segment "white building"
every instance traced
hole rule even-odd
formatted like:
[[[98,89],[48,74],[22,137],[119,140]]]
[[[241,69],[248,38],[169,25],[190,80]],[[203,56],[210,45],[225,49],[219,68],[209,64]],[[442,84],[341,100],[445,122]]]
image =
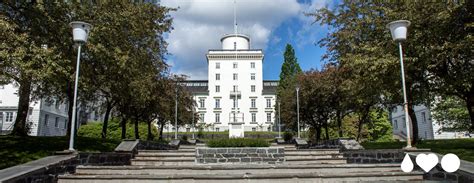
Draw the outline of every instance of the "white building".
[[[433,122],[430,111],[428,108],[423,105],[415,106],[414,105],[414,109],[418,124],[418,137],[421,139],[434,139],[433,126]],[[403,106],[397,106],[392,109],[392,111],[390,116],[390,120],[392,124],[393,133],[395,137],[401,140],[406,140],[406,127],[405,114]]]
[[[30,130],[29,135],[34,136],[62,136],[66,134],[68,117],[67,116],[67,105],[58,101],[51,101],[41,100],[39,101],[34,101],[30,102],[30,105],[27,118],[27,125],[30,126]],[[18,88],[13,84],[9,84],[7,85],[0,85],[0,134],[7,134],[12,130],[17,114],[18,105],[19,99],[18,94]]]
[[[251,40],[248,36],[241,34],[229,34],[223,36],[221,40],[222,48],[220,49],[209,50],[207,54],[208,72],[208,80],[191,80],[186,82],[187,89],[192,93],[197,105],[195,110],[200,116],[199,123],[204,123],[211,127],[211,131],[224,131],[230,128],[241,128],[245,131],[271,131],[275,121],[275,110],[276,88],[278,85],[278,81],[264,81],[262,67],[264,55],[261,49],[250,49]],[[190,131],[190,126],[182,130]]]

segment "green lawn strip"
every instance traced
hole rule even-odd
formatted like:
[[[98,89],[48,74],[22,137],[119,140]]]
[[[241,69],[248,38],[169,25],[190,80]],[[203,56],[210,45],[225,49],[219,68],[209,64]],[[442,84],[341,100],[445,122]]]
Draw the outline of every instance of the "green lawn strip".
[[[61,151],[69,148],[69,138],[65,137],[22,137],[0,136],[0,156],[4,159],[0,163],[0,169],[2,169],[24,163],[54,154],[55,151]],[[104,141],[101,139],[86,137],[78,137],[76,140],[75,149],[84,152],[103,152],[112,151],[121,142],[116,140],[108,140]]]
[[[474,162],[474,139],[457,139],[435,140],[424,140],[419,142],[416,146],[418,148],[422,148],[431,149],[431,151],[441,154],[445,154],[450,153],[456,154],[459,158],[467,161]],[[398,149],[402,148],[407,144],[404,142],[362,142],[362,146],[367,149]]]

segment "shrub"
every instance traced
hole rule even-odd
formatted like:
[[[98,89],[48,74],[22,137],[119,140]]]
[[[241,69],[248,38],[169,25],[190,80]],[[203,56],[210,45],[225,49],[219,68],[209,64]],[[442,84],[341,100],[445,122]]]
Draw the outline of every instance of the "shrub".
[[[267,147],[270,145],[269,142],[268,142],[263,139],[259,139],[239,138],[232,138],[230,139],[216,139],[210,140],[207,142],[207,146],[210,147]]]
[[[182,141],[187,141],[188,140],[188,136],[186,135],[182,135],[181,138]]]
[[[292,132],[286,131],[283,136],[284,140],[287,142],[292,140],[294,135]]]

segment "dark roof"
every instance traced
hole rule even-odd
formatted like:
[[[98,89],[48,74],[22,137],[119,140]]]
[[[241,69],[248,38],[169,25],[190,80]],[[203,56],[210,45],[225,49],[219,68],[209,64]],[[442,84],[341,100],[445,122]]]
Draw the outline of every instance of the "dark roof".
[[[208,80],[186,80],[188,81],[184,81],[183,83],[186,89],[190,92],[194,94],[199,93],[208,93]]]
[[[263,89],[262,93],[265,94],[276,94],[276,90],[278,86],[279,81],[277,80],[264,80],[263,83]]]

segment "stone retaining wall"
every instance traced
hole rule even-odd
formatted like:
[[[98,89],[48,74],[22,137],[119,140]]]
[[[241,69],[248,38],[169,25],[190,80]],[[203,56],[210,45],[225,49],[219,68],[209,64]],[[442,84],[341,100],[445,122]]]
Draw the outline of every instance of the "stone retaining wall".
[[[347,159],[347,163],[361,163],[365,164],[372,163],[399,163],[403,160],[405,153],[403,150],[391,149],[389,150],[355,150],[343,151],[343,156]]]
[[[268,147],[270,148],[262,147],[245,147],[241,148],[196,148],[196,163],[201,164],[210,164],[217,163],[221,164],[223,163],[236,164],[240,163],[251,164],[279,164],[285,162],[284,153],[284,148],[280,148]]]

